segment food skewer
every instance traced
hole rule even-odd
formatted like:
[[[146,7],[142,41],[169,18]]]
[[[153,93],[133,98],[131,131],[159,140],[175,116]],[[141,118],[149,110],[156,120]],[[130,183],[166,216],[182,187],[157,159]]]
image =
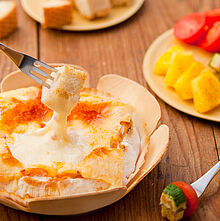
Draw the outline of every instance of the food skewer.
[[[212,167],[209,171],[200,178],[193,183],[191,185],[196,192],[198,197],[200,197],[204,192],[207,187],[212,180],[217,174],[220,170],[220,160],[216,165]]]
[[[206,189],[207,187],[215,176],[220,170],[220,161],[217,162],[215,166],[213,166],[210,170],[197,180],[193,183],[191,185],[184,182],[180,182],[180,181],[169,184],[163,191],[162,196],[161,194],[160,204],[162,208],[161,213],[162,211],[162,216],[167,218],[169,220],[174,221],[179,220],[183,218],[183,216],[187,217],[192,215],[195,211],[198,205],[198,200],[202,195]]]

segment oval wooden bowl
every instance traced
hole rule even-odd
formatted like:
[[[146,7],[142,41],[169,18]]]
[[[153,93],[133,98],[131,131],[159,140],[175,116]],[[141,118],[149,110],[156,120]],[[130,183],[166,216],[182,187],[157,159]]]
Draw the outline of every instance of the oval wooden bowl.
[[[165,124],[156,129],[161,116],[160,106],[156,100],[147,90],[147,89],[135,82],[126,78],[116,75],[106,75],[101,77],[97,85],[97,89],[111,93],[113,97],[117,97],[122,101],[130,104],[136,107],[136,122],[144,125],[144,130],[140,133],[141,139],[141,143],[144,144],[144,149],[140,155],[136,166],[138,169],[138,164],[143,165],[132,175],[128,185],[97,192],[80,194],[76,194],[71,196],[59,197],[50,197],[30,199],[27,204],[27,206],[23,206],[10,199],[5,195],[0,195],[0,203],[1,203],[10,207],[28,212],[51,215],[72,215],[84,213],[109,205],[119,200],[135,187],[160,161],[167,149],[169,138],[169,129]],[[1,84],[1,92],[18,88],[33,86],[39,86],[37,83],[20,71],[15,71],[4,78]],[[54,67],[64,65],[62,64],[49,64]],[[88,80],[86,85],[89,86]]]

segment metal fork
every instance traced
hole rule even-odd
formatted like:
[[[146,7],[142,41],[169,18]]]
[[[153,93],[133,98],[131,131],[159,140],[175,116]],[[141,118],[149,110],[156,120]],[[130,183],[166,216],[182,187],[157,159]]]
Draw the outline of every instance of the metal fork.
[[[46,78],[49,79],[53,80],[53,77],[40,69],[40,66],[45,68],[51,72],[56,72],[56,69],[34,58],[24,54],[16,51],[6,46],[0,42],[0,48],[15,64],[20,70],[43,86],[50,88],[50,85],[43,80],[36,76],[34,73],[37,73]]]
[[[198,197],[200,197],[204,192],[207,187],[212,180],[217,174],[220,170],[220,161],[218,161],[209,171],[193,183],[191,185],[196,192]]]

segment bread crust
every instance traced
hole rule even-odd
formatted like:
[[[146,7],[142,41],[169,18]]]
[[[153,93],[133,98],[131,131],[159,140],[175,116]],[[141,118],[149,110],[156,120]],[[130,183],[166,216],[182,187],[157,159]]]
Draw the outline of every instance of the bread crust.
[[[0,18],[0,38],[2,38],[6,37],[13,32],[14,32],[14,31],[17,27],[17,13],[16,4],[15,2],[11,2],[13,3],[13,7],[12,8],[4,17]]]
[[[131,4],[131,0],[111,0],[113,7],[121,6],[126,5],[130,5]]]
[[[44,21],[43,26],[45,28],[54,28],[65,25],[71,24],[73,19],[73,3],[70,1],[65,1],[63,5],[52,6],[50,7],[45,4],[43,6]]]

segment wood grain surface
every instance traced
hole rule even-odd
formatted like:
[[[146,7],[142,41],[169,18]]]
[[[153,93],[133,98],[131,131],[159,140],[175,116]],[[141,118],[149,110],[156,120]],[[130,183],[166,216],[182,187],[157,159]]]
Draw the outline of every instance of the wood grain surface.
[[[89,32],[67,32],[52,30],[46,30],[26,15],[18,2],[19,20],[19,27],[17,31],[9,37],[3,40],[2,42],[18,50],[39,58],[43,61],[48,62],[59,62],[77,64],[82,66],[90,72],[91,80],[91,85],[95,88],[98,78],[105,74],[114,73],[122,75],[138,82],[148,88],[142,73],[142,61],[145,52],[155,38],[162,33],[173,26],[178,19],[187,14],[193,12],[200,12],[220,6],[220,0],[147,0],[137,14],[127,21],[114,27],[99,31]],[[120,221],[140,220],[147,221],[156,221],[163,220],[160,215],[159,198],[164,186],[173,181],[181,180],[191,183],[197,179],[219,160],[220,152],[220,127],[219,123],[214,123],[189,116],[178,111],[170,107],[157,97],[162,109],[162,122],[169,126],[171,139],[168,152],[157,167],[132,191],[128,195],[118,202],[105,208],[81,216],[58,217],[29,214],[11,209],[7,207],[0,205],[0,221],[56,221],[61,220],[65,221],[69,220]],[[213,181],[208,188],[200,202],[199,208],[193,216],[184,220],[201,221],[215,221],[220,220],[220,173]],[[16,68],[4,55],[0,54],[0,62],[1,78]]]

